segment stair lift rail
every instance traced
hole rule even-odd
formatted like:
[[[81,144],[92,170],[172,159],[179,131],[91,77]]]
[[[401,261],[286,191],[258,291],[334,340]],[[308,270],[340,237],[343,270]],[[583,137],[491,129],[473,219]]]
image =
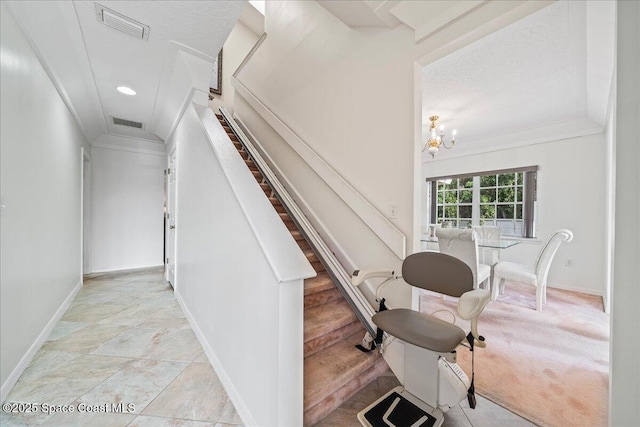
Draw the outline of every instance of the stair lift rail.
[[[317,253],[318,257],[328,272],[362,324],[371,336],[375,336],[376,327],[370,318],[376,313],[374,309],[360,291],[351,285],[351,276],[345,269],[305,215],[269,166],[251,140],[229,114],[223,106],[219,110],[225,120],[276,195],[301,232]]]

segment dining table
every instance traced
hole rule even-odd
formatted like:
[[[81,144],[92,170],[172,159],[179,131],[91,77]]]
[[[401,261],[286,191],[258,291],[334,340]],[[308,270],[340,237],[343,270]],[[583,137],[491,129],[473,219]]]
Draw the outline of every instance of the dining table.
[[[491,239],[493,240],[481,239],[478,240],[478,247],[484,249],[479,252],[479,262],[488,265],[492,267],[499,262],[500,254],[500,250],[508,249],[521,243],[521,241],[519,240],[504,238],[499,239]],[[424,237],[420,240],[423,245],[423,250],[439,251],[438,241],[437,237]]]

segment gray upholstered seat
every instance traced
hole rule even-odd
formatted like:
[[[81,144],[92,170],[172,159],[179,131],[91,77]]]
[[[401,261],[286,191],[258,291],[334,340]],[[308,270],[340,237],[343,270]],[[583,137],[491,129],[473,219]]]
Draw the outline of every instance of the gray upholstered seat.
[[[462,329],[455,325],[426,314],[409,309],[399,308],[379,312],[372,317],[373,322],[381,329],[403,341],[435,352],[444,353],[453,351],[464,339],[466,335]],[[402,278],[410,285],[459,298],[465,293],[473,290],[474,279],[471,268],[464,262],[452,256],[434,252],[419,252],[406,258],[402,266]]]
[[[394,309],[380,312],[373,316],[374,323],[383,330],[403,341],[435,352],[444,353],[453,351],[460,343],[464,339],[466,335],[462,329],[455,325],[432,316],[426,315],[410,309]]]

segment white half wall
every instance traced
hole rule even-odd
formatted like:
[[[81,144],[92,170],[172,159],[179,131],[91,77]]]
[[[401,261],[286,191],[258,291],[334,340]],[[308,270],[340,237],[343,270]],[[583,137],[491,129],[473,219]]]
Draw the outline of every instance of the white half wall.
[[[303,278],[314,276],[313,270],[211,111],[188,106],[170,142],[177,147],[176,277],[175,286],[178,298],[218,376],[246,425],[275,426],[302,426],[303,384]]]
[[[56,315],[81,281],[81,235],[82,147],[86,145],[82,132],[28,42],[23,35],[6,4],[1,2],[1,113],[0,148],[1,154],[0,193],[4,207],[0,216],[0,297],[1,303],[0,364],[3,399],[46,337],[49,325],[57,319]]]
[[[431,160],[423,163],[423,197],[427,197],[425,178],[439,176],[513,168],[523,166],[539,165],[537,180],[537,241],[529,242],[501,251],[501,260],[533,265],[542,242],[558,229],[567,228],[574,232],[574,241],[561,246],[552,264],[548,279],[548,286],[575,290],[605,296],[608,279],[606,265],[607,247],[606,243],[607,189],[606,134],[592,135],[449,159]],[[573,261],[572,268],[565,265],[568,259]]]
[[[225,42],[223,49],[222,74],[222,95],[213,95],[213,99],[209,101],[209,105],[213,111],[218,112],[219,108],[223,107],[232,114],[234,110],[234,99],[235,91],[231,84],[231,77],[259,38],[255,33],[245,26],[242,22],[238,21]],[[249,4],[244,8],[253,8]]]
[[[103,136],[97,140],[92,150],[91,161],[91,214],[91,248],[90,252],[92,272],[110,271],[163,265],[164,225],[164,170],[166,166],[165,146],[161,144],[111,136]],[[145,147],[137,150],[130,148],[133,142]]]

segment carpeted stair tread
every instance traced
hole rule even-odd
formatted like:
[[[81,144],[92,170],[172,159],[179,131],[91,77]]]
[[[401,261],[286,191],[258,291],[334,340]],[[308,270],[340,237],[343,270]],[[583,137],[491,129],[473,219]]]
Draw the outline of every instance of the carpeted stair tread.
[[[288,213],[279,213],[279,215],[282,221],[285,222],[293,222],[293,220],[289,215]]]
[[[305,241],[307,240],[300,240],[302,241],[297,241],[298,245],[303,251],[309,248],[310,248],[310,246],[308,242]]]
[[[323,351],[341,341],[347,337],[357,333],[360,334],[361,340],[364,333],[360,320],[356,320],[339,328],[330,331],[304,343],[304,358],[308,357],[316,353]],[[353,350],[359,351],[354,348]]]
[[[250,170],[254,171],[258,171],[258,168],[253,161],[248,159],[244,159],[245,163],[246,163]]]
[[[312,263],[317,262],[319,262],[319,259],[313,250],[309,247],[310,248],[303,249],[303,252],[308,261]]]
[[[328,273],[324,272],[319,274],[315,277],[304,280],[304,296],[309,295],[315,293],[320,292],[331,289],[338,289]]]
[[[297,229],[297,227],[293,221],[283,221],[284,224],[290,232],[296,231]]]
[[[313,268],[316,273],[325,272],[326,270],[326,269],[323,264],[319,261],[312,261],[310,262]]]
[[[324,290],[325,291],[311,293],[304,296],[304,308],[308,309],[312,307],[328,303],[328,302],[337,300],[343,297],[342,294],[338,288],[334,286],[332,288]]]
[[[350,306],[345,299],[341,299],[307,309],[304,313],[304,343],[342,327],[357,320],[357,318]]]
[[[286,213],[286,209],[282,205],[278,204],[277,205],[273,205],[274,209],[279,213]]]
[[[316,424],[339,407],[362,389],[381,375],[388,371],[389,367],[382,357],[378,357],[372,366],[343,386],[332,393],[316,405],[306,409],[304,413],[304,426],[312,426]],[[363,407],[364,405],[357,403]]]
[[[313,426],[337,409],[345,402],[377,378],[386,373],[390,369],[382,357],[378,357],[371,367],[358,376],[353,379],[342,387],[332,393],[320,402],[304,411],[304,417],[303,426]],[[366,406],[358,402],[361,407]]]
[[[305,240],[303,235],[299,230],[295,229],[296,230],[290,230],[291,234],[297,242],[298,241]]]
[[[379,352],[364,353],[354,348],[362,339],[364,331],[362,330],[322,351],[312,355],[305,359],[304,374],[304,405],[305,411],[323,401],[333,393],[353,381],[358,381],[358,377],[366,374],[379,358]]]
[[[271,191],[271,187],[266,183],[261,183],[259,184],[262,189],[266,191]]]

